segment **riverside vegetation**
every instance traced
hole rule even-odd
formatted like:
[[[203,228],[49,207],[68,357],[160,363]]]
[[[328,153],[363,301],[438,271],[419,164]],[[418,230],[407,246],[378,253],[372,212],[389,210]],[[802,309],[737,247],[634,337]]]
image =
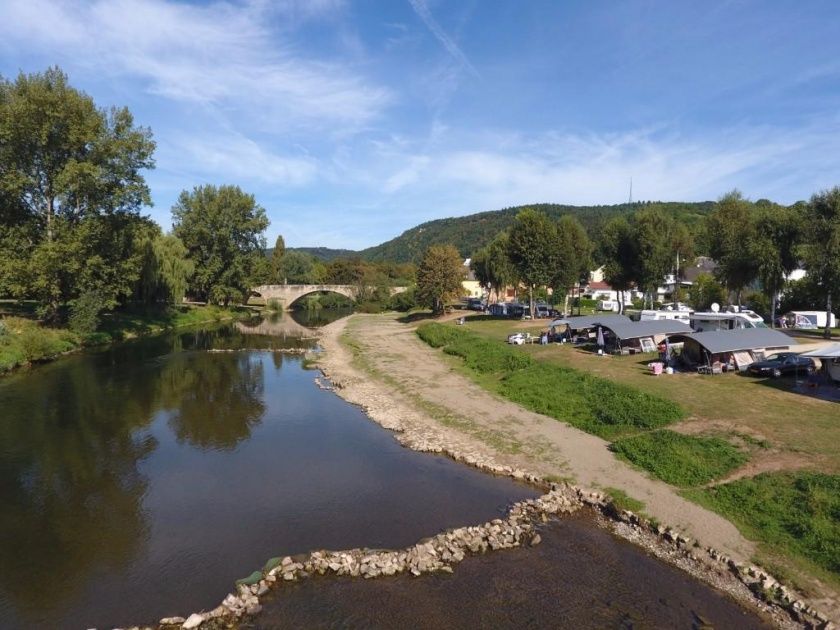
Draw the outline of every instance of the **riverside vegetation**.
[[[800,469],[766,472],[732,480],[727,478],[745,465],[761,466],[762,458],[790,450],[810,456],[812,463],[832,472],[839,470],[837,449],[821,450],[836,442],[836,410],[828,401],[802,401],[800,396],[771,389],[752,379],[732,378],[708,380],[651,379],[635,357],[599,358],[564,347],[509,347],[502,342],[503,335],[510,331],[511,323],[478,318],[470,321],[470,330],[429,322],[418,327],[418,334],[427,344],[464,359],[464,369],[478,384],[525,407],[613,441],[610,447],[617,455],[681,490],[682,495],[727,517],[748,537],[760,543],[758,560],[805,588],[813,577],[840,587],[840,475]],[[757,412],[740,414],[744,433],[714,433],[715,422],[698,434],[685,433],[683,428],[708,418],[726,417],[732,408],[755,408]],[[809,424],[799,423],[792,434],[791,419],[802,415],[804,405],[808,405]],[[758,437],[756,425],[773,438]],[[620,402],[616,407],[603,401],[608,398]],[[619,501],[635,500],[624,495]],[[591,383],[588,396],[585,383]]]

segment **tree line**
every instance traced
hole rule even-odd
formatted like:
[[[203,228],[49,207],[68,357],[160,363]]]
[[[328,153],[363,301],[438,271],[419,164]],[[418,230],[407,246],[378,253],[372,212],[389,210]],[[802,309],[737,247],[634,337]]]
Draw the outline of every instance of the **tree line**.
[[[818,301],[830,313],[833,300],[840,292],[840,186],[813,195],[810,201],[784,206],[763,199],[752,203],[736,190],[722,196],[700,223],[686,224],[656,204],[642,205],[629,215],[617,215],[600,224],[593,239],[576,218],[566,214],[555,221],[533,208],[519,212],[512,226],[472,254],[472,269],[482,285],[497,292],[508,286],[523,286],[528,292],[532,317],[534,313],[534,292],[540,288],[551,288],[556,295],[568,296],[569,289],[580,281],[585,281],[592,266],[603,266],[605,280],[618,292],[624,309],[623,293],[633,287],[643,291],[653,306],[653,297],[666,275],[672,272],[679,279],[698,253],[708,255],[717,263],[713,276],[700,275],[690,296],[697,307],[706,307],[714,301],[731,299],[740,306],[746,288],[757,287],[766,296],[771,321],[776,322],[776,305],[792,271],[803,266],[808,278],[789,293],[811,305]],[[675,300],[679,299],[679,284],[675,284]]]
[[[324,264],[305,254],[286,250],[280,236],[270,258],[266,256],[265,230],[270,226],[265,210],[252,195],[233,185],[201,185],[181,193],[172,209],[172,231],[168,233],[140,211],[151,204],[151,195],[143,173],[155,167],[152,130],[136,125],[128,108],[99,108],[91,97],[71,86],[62,70],[53,67],[43,73],[21,74],[13,81],[0,78],[0,251],[0,298],[35,300],[38,317],[51,324],[67,324],[81,332],[93,332],[104,312],[132,305],[180,304],[186,296],[197,301],[226,305],[248,301],[251,286],[281,282],[351,284],[377,288],[414,283],[416,268],[412,264],[369,263],[359,259],[337,260]]]

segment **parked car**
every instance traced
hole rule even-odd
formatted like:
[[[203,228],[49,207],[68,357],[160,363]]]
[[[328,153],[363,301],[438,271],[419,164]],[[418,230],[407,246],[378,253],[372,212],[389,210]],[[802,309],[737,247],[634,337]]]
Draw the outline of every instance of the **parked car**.
[[[531,339],[532,335],[528,332],[517,332],[509,335],[507,339],[507,343],[517,345],[522,345]]]
[[[814,371],[815,365],[812,359],[806,357],[802,357],[796,353],[780,353],[769,359],[762,361],[752,363],[747,369],[751,374],[761,376],[770,376],[777,378],[785,374],[802,373],[810,373]]]
[[[480,311],[484,311],[484,304],[482,298],[469,298],[467,301],[466,306],[468,310]]]

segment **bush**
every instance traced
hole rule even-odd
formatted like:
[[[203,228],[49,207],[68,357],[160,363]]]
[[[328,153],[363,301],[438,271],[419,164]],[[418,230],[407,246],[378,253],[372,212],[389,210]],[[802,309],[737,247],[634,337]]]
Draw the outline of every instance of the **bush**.
[[[415,288],[413,287],[404,292],[396,294],[390,297],[388,304],[389,309],[401,312],[405,312],[418,307]]]
[[[278,312],[283,311],[283,305],[281,300],[274,298],[270,298],[265,305],[266,310],[273,312]]]
[[[723,476],[748,461],[748,456],[726,440],[715,437],[690,436],[667,430],[660,430],[618,440],[612,446],[613,450],[634,464],[650,472],[664,481],[678,486],[689,487],[704,484]]]
[[[746,534],[776,548],[785,549],[806,558],[835,575],[840,577],[840,476],[809,472],[790,473],[765,473],[703,490],[700,496],[706,503],[743,528]]]
[[[86,335],[95,332],[99,325],[100,321],[100,313],[102,309],[102,302],[101,298],[97,292],[88,291],[83,293],[80,297],[76,299],[70,308],[69,326],[72,331],[81,335]]]

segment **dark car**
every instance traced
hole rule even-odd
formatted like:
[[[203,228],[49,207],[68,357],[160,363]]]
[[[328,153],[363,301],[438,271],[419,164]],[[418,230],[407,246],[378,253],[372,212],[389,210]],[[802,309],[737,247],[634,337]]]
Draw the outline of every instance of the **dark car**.
[[[771,376],[775,378],[779,377],[785,374],[804,373],[812,373],[816,366],[811,358],[803,357],[795,353],[779,353],[773,358],[751,364],[748,369],[751,374],[762,376]]]

